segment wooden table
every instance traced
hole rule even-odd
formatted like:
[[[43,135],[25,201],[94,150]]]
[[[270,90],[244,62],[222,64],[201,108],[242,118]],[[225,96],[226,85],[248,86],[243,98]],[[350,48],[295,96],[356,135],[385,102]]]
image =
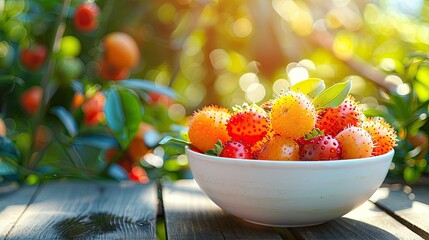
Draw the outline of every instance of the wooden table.
[[[246,222],[223,211],[207,198],[192,180],[175,181],[160,184],[152,183],[144,185],[132,183],[59,181],[44,183],[37,186],[24,186],[11,193],[0,195],[0,239],[174,239],[429,239],[429,190],[426,185],[412,188],[396,184],[386,186],[379,189],[366,203],[343,217],[317,226],[294,228],[276,228],[259,226]]]

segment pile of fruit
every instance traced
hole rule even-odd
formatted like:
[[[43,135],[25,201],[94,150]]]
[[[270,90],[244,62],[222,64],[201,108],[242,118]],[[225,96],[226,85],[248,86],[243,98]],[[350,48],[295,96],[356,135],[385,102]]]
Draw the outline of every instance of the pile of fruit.
[[[200,152],[223,157],[245,159],[276,160],[298,160],[311,161],[349,159],[363,158],[380,155],[389,152],[396,145],[397,139],[394,129],[381,118],[366,117],[357,101],[349,94],[351,87],[351,82],[341,83],[326,89],[323,81],[316,79],[310,79],[282,93],[259,106],[255,104],[232,107],[232,111],[218,106],[207,106],[196,112],[190,117],[188,136],[193,149]]]

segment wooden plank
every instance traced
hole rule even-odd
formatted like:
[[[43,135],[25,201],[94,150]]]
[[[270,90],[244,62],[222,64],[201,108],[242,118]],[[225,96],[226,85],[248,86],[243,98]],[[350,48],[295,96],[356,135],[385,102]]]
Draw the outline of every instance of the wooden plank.
[[[183,239],[281,239],[280,235],[275,232],[273,228],[260,226],[248,223],[223,211],[204,195],[194,181],[190,180],[181,180],[176,182],[163,184],[162,192],[167,238],[168,240]]]
[[[361,206],[342,217],[325,223],[320,225],[308,227],[292,228],[289,229],[297,239],[375,239],[408,239],[412,240],[419,239],[423,239],[418,235],[377,207],[371,202],[367,201]]]
[[[5,194],[0,194],[0,239],[6,238],[5,237],[15,224],[26,209],[37,189],[37,186],[23,186],[16,191]]]
[[[11,239],[108,239],[156,239],[156,215],[157,199],[156,186],[152,184],[145,185],[128,182],[119,183],[113,182],[66,182],[54,182],[41,185],[37,195],[7,237]]]
[[[412,187],[406,186],[399,184],[392,184],[389,186],[381,188],[371,197],[371,201],[384,210],[388,212],[399,221],[417,233],[425,239],[429,239],[429,193],[428,186],[423,185]]]

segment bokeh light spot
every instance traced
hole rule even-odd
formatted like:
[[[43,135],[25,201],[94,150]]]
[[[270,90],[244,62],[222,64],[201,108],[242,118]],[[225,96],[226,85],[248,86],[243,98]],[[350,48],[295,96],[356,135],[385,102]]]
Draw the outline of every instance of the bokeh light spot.
[[[250,85],[255,83],[259,83],[259,79],[257,75],[254,73],[245,73],[240,77],[239,82],[240,88],[244,91],[246,91],[249,87]]]
[[[307,69],[305,67],[301,66],[297,66],[288,71],[288,78],[290,79],[291,85],[293,85],[303,80],[305,80],[309,78],[309,73]]]
[[[175,121],[179,121],[183,119],[186,115],[186,111],[183,105],[179,104],[172,104],[168,109],[168,114],[171,119]]]
[[[233,29],[234,34],[238,37],[243,38],[249,36],[252,31],[253,28],[251,22],[246,18],[238,18],[234,23],[232,27]]]
[[[276,94],[280,94],[282,90],[288,90],[290,88],[290,84],[288,80],[284,79],[278,79],[274,82],[273,87],[273,92]]]
[[[247,98],[249,102],[252,102],[257,103],[261,101],[265,98],[266,94],[266,92],[265,88],[262,84],[258,83],[253,83],[247,88],[246,93],[246,100]]]

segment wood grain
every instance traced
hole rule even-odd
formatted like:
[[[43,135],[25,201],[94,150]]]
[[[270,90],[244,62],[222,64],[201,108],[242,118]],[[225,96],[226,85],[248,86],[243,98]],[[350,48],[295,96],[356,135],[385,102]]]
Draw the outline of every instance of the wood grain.
[[[323,224],[315,226],[289,229],[297,239],[372,239],[376,240],[381,239],[424,239],[400,223],[377,207],[372,202],[367,201],[361,206],[342,217],[332,221],[329,221]]]
[[[31,203],[7,236],[7,239],[156,239],[156,215],[157,199],[156,186],[152,184],[144,185],[127,182],[120,183],[114,182],[66,182],[54,182],[41,185],[37,194]]]
[[[5,194],[0,194],[0,239],[4,238],[12,228],[26,209],[37,189],[37,186],[23,186],[16,191]]]
[[[172,183],[163,183],[162,194],[166,227],[167,231],[167,237],[169,240],[182,239],[281,239],[280,235],[275,232],[273,228],[259,226],[246,222],[224,212],[202,193],[194,181],[188,180],[183,180]]]
[[[393,184],[389,186],[381,188],[369,199],[378,206],[389,213],[403,224],[410,228],[424,238],[429,240],[429,190],[427,186],[419,186],[411,187],[400,184]]]

